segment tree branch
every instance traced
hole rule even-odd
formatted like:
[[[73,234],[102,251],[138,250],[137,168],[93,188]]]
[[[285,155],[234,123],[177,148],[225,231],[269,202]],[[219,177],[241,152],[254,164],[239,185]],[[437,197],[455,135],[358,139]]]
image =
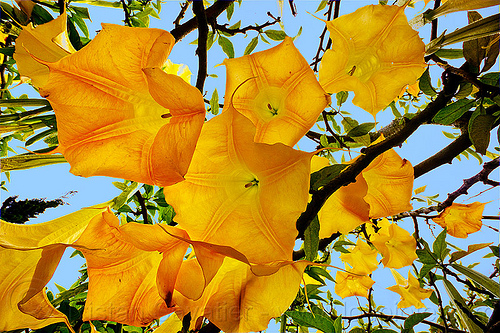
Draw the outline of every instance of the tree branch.
[[[176,28],[180,26],[180,21],[183,19],[188,8],[190,3],[189,1],[184,2],[186,3],[181,4],[181,9],[178,15],[174,21],[173,22],[173,23],[175,27]]]
[[[326,36],[327,30],[326,24],[320,36],[320,40],[317,52],[313,59],[313,61],[310,65],[310,67],[314,65],[313,69],[314,73],[318,71],[318,65],[321,60],[320,53],[325,51],[329,47],[323,48],[323,46],[324,40]],[[332,10],[334,1],[335,3],[336,9],[340,2],[341,1],[337,1],[331,0],[328,3],[328,7],[327,12],[323,16],[327,16],[327,20],[331,20]]]
[[[198,70],[196,86],[203,96],[203,89],[205,80],[207,76],[207,46],[208,26],[207,19],[204,8],[203,1],[199,1],[193,1],[193,12],[195,15],[198,25],[198,46],[196,50],[199,60],[199,66]]]
[[[170,31],[177,42],[184,37],[189,33],[194,30],[198,27],[198,21],[195,17],[176,27]],[[216,1],[213,5],[206,9],[205,13],[207,21],[213,20],[228,8],[230,4],[234,2],[234,0],[229,0],[227,1]],[[195,3],[202,0],[194,1]]]
[[[390,149],[401,144],[411,135],[416,131],[419,126],[430,121],[438,111],[445,107],[455,94],[460,83],[461,79],[455,75],[445,72],[443,78],[444,85],[442,91],[440,91],[435,100],[429,103],[426,108],[417,114],[411,119],[407,120],[403,128],[393,135],[387,138],[381,142],[368,147],[362,150],[363,155],[359,156],[354,162],[347,167],[337,176],[321,189],[314,193],[311,200],[306,209],[298,219],[296,223],[297,230],[299,231],[298,237],[303,239],[303,233],[317,214],[327,199],[337,190],[341,187],[355,181],[356,176],[372,162],[377,156]]]
[[[130,19],[130,12],[128,7],[124,0],[120,0],[120,2],[121,2],[125,17],[124,18],[124,22],[127,26],[132,27],[132,25]]]
[[[272,22],[268,21],[261,25],[257,25],[253,26],[252,25],[241,28],[236,29],[232,29],[228,28],[228,24],[221,25],[216,23],[214,25],[215,29],[231,35],[234,35],[238,33],[245,33],[245,35],[247,31],[256,31],[261,32],[262,29],[266,27],[271,26],[279,22],[280,22],[281,18],[280,17],[274,18],[273,16],[273,20]],[[268,15],[270,14],[268,11]]]
[[[362,314],[355,316],[346,316],[341,318],[350,321],[368,317],[373,317],[391,320],[394,319],[402,320],[406,320],[408,317],[396,315],[388,315],[376,313],[364,313],[366,314]],[[439,324],[430,321],[424,320],[420,323],[423,323],[429,326],[439,329],[443,331],[445,330],[445,327]],[[450,328],[449,327],[448,332],[462,333],[466,333],[468,332],[462,330]]]
[[[136,196],[139,203],[141,209],[141,213],[144,221],[144,224],[149,224],[147,209],[144,198],[142,196],[139,190],[137,192],[136,190],[135,196]]]

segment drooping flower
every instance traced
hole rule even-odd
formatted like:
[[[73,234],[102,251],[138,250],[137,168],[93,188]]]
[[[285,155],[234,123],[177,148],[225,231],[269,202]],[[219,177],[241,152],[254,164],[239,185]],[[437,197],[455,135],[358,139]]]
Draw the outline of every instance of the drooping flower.
[[[373,249],[365,242],[358,238],[356,245],[350,249],[350,253],[342,253],[339,258],[344,262],[348,263],[352,267],[348,270],[351,272],[363,275],[367,275],[371,273],[376,269],[377,269],[378,263],[377,257],[378,253],[375,249]]]
[[[305,208],[308,200],[310,161],[312,154],[295,150],[282,144],[269,145],[254,142],[255,128],[247,118],[232,109],[228,109],[220,115],[212,119],[204,125],[192,162],[183,182],[164,188],[165,198],[174,208],[177,214],[175,220],[188,234],[194,240],[229,246],[243,253],[250,262],[261,263],[279,260],[291,260],[296,234],[295,221]]]
[[[178,76],[167,74],[161,69],[175,41],[172,35],[165,31],[157,29],[133,28],[105,24],[102,31],[84,48],[55,62],[39,61],[50,69],[50,76],[47,84],[40,88],[40,93],[50,101],[55,111],[58,128],[59,147],[54,151],[62,153],[71,166],[71,172],[84,177],[98,175],[122,178],[150,184],[165,186],[181,181],[191,160],[193,151],[204,120],[205,107],[201,93]]]
[[[191,328],[200,328],[203,316],[225,332],[247,332],[260,331],[266,329],[271,318],[280,316],[290,305],[297,295],[303,272],[308,263],[303,261],[283,263],[279,265],[278,269],[275,273],[268,275],[255,275],[250,266],[238,260],[226,257],[222,265],[213,279],[205,289],[202,297],[196,300],[188,299],[180,293],[174,293],[174,299],[180,310],[177,312],[180,318],[190,312],[192,320]],[[181,272],[184,276],[195,277],[199,269],[194,265],[189,265],[189,270],[183,272],[181,267]],[[196,283],[195,279],[189,282],[191,289]],[[201,286],[203,280],[199,279],[197,283]]]
[[[370,206],[369,218],[378,218],[385,217],[401,213],[412,209],[410,202],[412,195],[414,175],[414,171],[410,162],[402,158],[392,149],[385,152],[373,160],[368,167],[363,170],[362,174],[367,184],[367,193],[364,199]]]
[[[362,224],[368,222],[372,218],[386,217],[413,209],[410,203],[413,185],[413,168],[409,162],[401,158],[392,148],[379,156],[357,176],[355,182],[342,187],[329,197],[318,214],[320,225],[320,238],[330,237],[335,232],[346,234]],[[318,170],[328,165],[327,159],[313,159],[317,165]]]
[[[335,293],[339,296],[343,298],[354,296],[368,297],[368,292],[375,282],[369,276],[353,274],[348,272],[338,270],[336,274],[335,279]]]
[[[442,227],[447,229],[447,233],[452,236],[459,238],[466,238],[470,234],[479,231],[482,225],[482,214],[486,203],[475,202],[471,204],[462,204],[454,203],[439,214],[440,215],[432,220]]]
[[[295,47],[291,38],[287,36],[282,43],[275,47],[238,58],[224,60],[227,71],[226,88],[225,96],[227,105],[232,104],[237,111],[249,118],[256,127],[254,142],[273,144],[279,142],[289,146],[295,145],[315,123],[319,115],[330,102],[330,97],[321,87],[308,63]]]
[[[393,269],[390,269],[395,279],[397,284],[393,286],[386,288],[401,295],[401,299],[397,306],[399,308],[406,308],[414,305],[417,309],[426,307],[421,301],[431,296],[433,290],[421,288],[420,283],[417,278],[415,278],[409,270],[408,275],[408,280],[404,279],[398,272]]]
[[[404,86],[415,83],[424,71],[426,66],[424,60],[425,46],[417,33],[410,27],[404,14],[404,8],[396,6],[371,5],[360,8],[353,13],[342,16],[332,21],[326,22],[332,43],[332,48],[326,51],[321,62],[319,73],[319,82],[328,93],[335,93],[346,90],[354,91],[355,95],[353,103],[374,115],[389,104],[401,91]]]
[[[49,76],[49,71],[48,67],[36,61],[33,57],[49,62],[55,62],[63,58],[76,51],[69,40],[67,32],[67,14],[65,12],[57,18],[44,24],[39,25],[35,28],[31,25],[25,26],[16,40],[16,44],[14,56],[20,74],[30,78],[33,85],[39,87],[46,84]]]
[[[416,251],[416,240],[404,229],[393,223],[389,223],[385,228],[384,224],[379,231],[371,236],[370,240],[378,251],[383,255],[382,263],[384,264],[384,267],[399,268],[410,265],[417,258]]]
[[[54,308],[47,298],[44,288],[51,278],[67,246],[75,242],[93,220],[100,217],[106,208],[102,206],[87,208],[46,223],[34,225],[27,225],[13,224],[0,221],[0,279],[0,331],[7,331],[27,328],[39,329],[51,324],[61,322],[66,323],[69,329],[72,330],[65,315]]]

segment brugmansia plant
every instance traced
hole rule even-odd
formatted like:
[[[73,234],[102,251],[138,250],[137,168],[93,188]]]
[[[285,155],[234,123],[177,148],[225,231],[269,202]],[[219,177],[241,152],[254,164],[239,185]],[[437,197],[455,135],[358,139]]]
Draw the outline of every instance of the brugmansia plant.
[[[161,9],[173,12],[179,8],[172,2],[141,0],[102,1],[86,0],[19,0],[1,3],[0,30],[0,107],[2,170],[9,180],[10,172],[58,163],[69,163],[74,176],[103,176],[124,179],[114,184],[123,192],[118,196],[45,223],[23,223],[48,207],[42,199],[29,201],[40,206],[25,212],[11,197],[0,221],[0,331],[74,332],[249,332],[266,330],[284,332],[414,332],[415,328],[433,332],[497,332],[500,325],[499,244],[470,242],[470,233],[498,234],[498,229],[482,222],[500,218],[484,214],[485,206],[499,204],[487,202],[458,203],[458,198],[474,200],[467,190],[480,182],[486,191],[500,184],[489,176],[499,165],[498,144],[489,139],[500,123],[499,73],[493,70],[499,54],[499,14],[483,18],[477,10],[499,5],[500,1],[429,0],[423,1],[375,1],[345,14],[340,0],[318,0],[316,15],[323,26],[315,58],[306,60],[278,15],[267,12],[272,21],[246,26],[231,21],[247,3],[242,1],[188,1],[181,3],[171,31],[149,28],[150,17],[160,18]],[[425,187],[415,188],[413,180],[443,165],[473,156],[483,165],[444,199],[423,194]],[[455,127],[454,133],[443,132],[454,141],[442,149],[414,166],[395,151],[427,123]],[[79,278],[71,287],[56,294],[46,289],[67,247],[86,259]],[[196,29],[198,66],[195,86],[191,85],[189,69],[167,58]],[[95,6],[112,7],[124,17],[122,25],[102,23],[102,28],[92,40],[86,23]],[[215,40],[227,57],[217,62],[226,68],[225,91],[222,105],[208,63],[216,53]],[[438,22],[451,12],[467,13],[469,24],[438,36]],[[288,0],[269,3],[270,11],[296,16],[303,4]],[[398,313],[374,297],[377,292],[395,296]],[[33,87],[41,97],[12,96],[18,85]],[[461,260],[472,253],[486,258],[480,268]],[[347,313],[343,301],[357,299],[356,314]],[[23,141],[29,152],[17,154],[12,147],[15,141]],[[382,279],[394,281],[385,291],[376,290]],[[425,10],[414,18],[406,15],[415,5]],[[431,39],[419,35],[430,24]],[[241,35],[255,36],[242,45]],[[366,114],[375,121],[358,123]],[[225,12],[228,24],[218,23]],[[255,52],[260,42],[270,45]],[[234,57],[240,46],[245,55]],[[382,116],[392,111],[392,120]],[[2,191],[10,186],[3,180]]]

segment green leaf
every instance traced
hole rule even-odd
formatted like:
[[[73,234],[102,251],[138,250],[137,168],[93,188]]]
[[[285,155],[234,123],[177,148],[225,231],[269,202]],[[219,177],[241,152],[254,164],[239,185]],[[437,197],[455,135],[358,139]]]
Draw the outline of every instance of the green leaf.
[[[418,249],[417,248],[416,253],[420,262],[424,264],[433,265],[436,263],[436,260],[432,255],[427,249]]]
[[[17,170],[21,170],[33,168],[48,165],[60,163],[65,163],[66,161],[64,157],[60,155],[40,155],[29,153],[0,159],[2,168],[2,172]]]
[[[244,52],[244,56],[245,55],[251,54],[251,53],[255,48],[258,44],[258,37],[254,37],[249,43],[246,47]]]
[[[488,114],[484,114],[484,108],[479,105],[473,113],[469,121],[468,128],[470,138],[477,152],[485,156],[487,149],[489,145],[490,137],[490,132],[495,121],[496,117]]]
[[[116,210],[123,206],[127,201],[135,192],[136,188],[138,187],[138,183],[136,182],[132,182],[129,186],[124,189],[121,194],[116,197],[112,200],[112,208]]]
[[[90,19],[90,16],[88,8],[84,7],[72,6],[70,6],[70,9],[74,11],[78,16],[84,19]]]
[[[458,100],[468,97],[473,91],[473,86],[471,83],[463,82],[461,83],[460,83],[458,92],[455,94],[455,98]]]
[[[334,331],[339,333],[342,332],[342,316],[340,315],[335,319],[334,324]]]
[[[234,2],[233,2],[227,7],[226,12],[227,20],[230,21],[232,16],[234,12]]]
[[[482,75],[479,79],[479,80],[483,83],[494,86],[499,86],[500,76],[500,72],[493,72]]]
[[[48,129],[37,134],[31,137],[26,141],[25,145],[26,147],[31,145],[36,142],[52,134],[57,133],[57,129],[51,128]]]
[[[447,232],[446,227],[437,237],[433,244],[433,252],[436,257],[441,260],[443,260],[446,255],[448,251],[447,250],[446,238]]]
[[[462,58],[464,57],[462,49],[440,49],[435,53],[438,57],[448,59],[457,59]]]
[[[50,106],[50,103],[45,99],[40,99],[24,98],[22,99],[21,99],[0,100],[0,107],[14,107],[33,106]]]
[[[217,115],[219,112],[219,98],[218,94],[217,89],[214,89],[214,91],[211,97],[210,102],[211,113],[215,115]]]
[[[479,244],[473,244],[468,246],[468,250],[466,251],[461,250],[451,253],[450,258],[450,263],[454,262],[466,256],[479,250],[487,247],[493,243],[481,243]]]
[[[492,279],[468,267],[455,263],[450,265],[456,270],[465,275],[470,279],[476,283],[480,285],[493,294],[498,298],[500,298],[500,284]]]
[[[304,232],[304,248],[306,256],[306,260],[311,261],[315,260],[316,258],[319,246],[319,231],[320,227],[318,218],[316,216],[309,225]]]
[[[315,13],[319,11],[320,11],[325,8],[328,2],[328,0],[322,0],[316,10]]]
[[[319,275],[324,277],[329,280],[333,282],[334,280],[332,276],[328,273],[324,267],[310,266],[308,266],[308,271],[311,273]]]
[[[348,166],[344,164],[335,164],[330,166],[325,167],[322,169],[311,174],[311,189],[314,191],[318,190],[321,187],[325,185],[334,178],[341,173],[342,170]]]
[[[430,76],[429,72],[429,68],[427,68],[425,72],[422,75],[419,80],[419,87],[422,92],[426,95],[433,97],[437,94],[435,90],[432,85]]]
[[[15,51],[15,47],[2,47],[4,48],[0,48],[0,53],[8,56],[13,56],[13,55]]]
[[[76,15],[72,15],[70,18],[70,20],[72,20],[77,25],[87,38],[89,37],[89,32],[87,27],[84,21],[80,16]]]
[[[422,312],[424,313],[415,313],[409,316],[404,322],[404,326],[402,331],[400,332],[405,333],[409,333],[414,332],[413,327],[415,326],[431,315],[433,313],[426,312]]]
[[[357,137],[362,136],[368,133],[375,127],[376,123],[370,122],[366,122],[368,123],[363,123],[359,125],[352,128],[347,134],[347,136],[352,137]]]
[[[443,279],[444,286],[457,312],[463,324],[465,325],[469,332],[474,333],[483,333],[483,330],[475,324],[469,316],[471,313],[470,309],[468,308],[464,299],[456,289],[451,282],[446,279]]]
[[[450,125],[458,119],[475,105],[475,101],[468,99],[461,99],[457,101],[448,105],[440,110],[433,118],[433,122],[444,125]]]
[[[336,332],[333,320],[325,316],[318,315],[314,315],[310,312],[288,311],[284,313],[294,320],[293,321],[299,325],[308,327],[312,327],[320,330],[324,332],[335,333]]]
[[[336,94],[337,105],[340,106],[348,99],[349,93],[346,91],[341,91],[337,93]]]
[[[207,35],[207,50],[209,50],[212,46],[215,41],[215,36],[213,32],[211,31],[209,31]]]
[[[432,269],[436,267],[436,264],[423,264],[423,265],[419,272],[419,276],[421,279],[425,277]]]
[[[285,32],[280,30],[274,30],[270,29],[265,31],[264,32],[268,38],[269,37],[272,40],[279,41],[284,40],[286,36],[287,36]]]
[[[398,110],[394,101],[389,104],[389,105],[393,114],[396,118],[401,118],[402,116],[400,112]]]
[[[218,39],[218,43],[221,47],[224,52],[228,57],[229,58],[234,58],[234,48],[232,42],[227,38],[221,35],[219,35]]]
[[[31,16],[31,20],[37,25],[43,24],[48,22],[54,19],[50,13],[40,5],[36,4],[33,8]]]

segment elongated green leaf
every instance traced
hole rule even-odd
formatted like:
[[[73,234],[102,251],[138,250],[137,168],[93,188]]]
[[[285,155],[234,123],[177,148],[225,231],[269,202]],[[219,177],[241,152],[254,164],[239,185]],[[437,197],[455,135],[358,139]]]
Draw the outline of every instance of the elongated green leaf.
[[[469,136],[477,152],[485,156],[490,140],[490,132],[493,124],[497,118],[493,116],[488,114],[484,114],[481,106],[479,106],[474,112],[470,118],[468,126]]]
[[[116,210],[123,206],[127,201],[135,192],[136,188],[138,187],[138,183],[136,182],[132,182],[127,188],[123,189],[123,192],[112,200],[112,208]]]
[[[211,112],[212,114],[217,115],[219,112],[219,98],[218,94],[217,89],[215,89],[210,100],[210,104]]]
[[[18,155],[14,156],[0,159],[1,163],[1,171],[3,172],[28,169],[42,166],[66,162],[65,158],[61,155],[38,155],[29,153],[31,154]]]
[[[254,37],[246,47],[244,53],[244,55],[252,54],[251,53],[255,48],[258,44],[258,37]]]
[[[11,99],[9,100],[0,100],[0,106],[3,107],[15,107],[34,106],[50,106],[50,103],[45,99]]]
[[[500,19],[500,14],[496,14],[477,21],[453,32],[439,37],[435,39],[426,45],[426,56],[434,53],[441,48],[445,46],[460,42],[463,42],[489,36],[498,33],[500,30],[498,23]]]
[[[414,332],[413,327],[415,326],[431,315],[433,313],[425,312],[423,313],[415,313],[409,316],[404,322],[404,326],[402,331],[400,332],[404,333],[407,333]]]
[[[426,24],[430,23],[435,19],[440,16],[455,12],[471,10],[489,7],[499,5],[500,1],[496,0],[449,0],[444,3],[435,10],[427,11],[422,14],[417,16],[408,22],[415,29],[416,29]]]
[[[220,45],[224,52],[228,57],[229,58],[234,58],[234,48],[232,43],[228,38],[224,37],[221,35],[219,35],[218,42],[219,46]]]
[[[451,282],[444,278],[443,282],[446,290],[460,318],[464,324],[468,329],[469,332],[474,333],[483,333],[483,330],[476,324],[473,321],[469,316],[471,314],[470,310],[467,306],[465,301],[458,291],[456,289]],[[466,315],[465,311],[469,312]]]
[[[312,261],[316,259],[317,254],[319,246],[319,231],[320,227],[318,218],[316,216],[309,225],[304,232],[304,248],[306,256],[306,260]]]
[[[461,99],[457,101],[448,105],[439,111],[433,118],[433,122],[444,125],[451,125],[455,121],[460,118],[463,114],[472,108],[475,104],[475,100],[465,99]]]
[[[48,136],[57,132],[57,129],[51,128],[48,129],[37,134],[31,137],[26,141],[25,145],[26,147],[31,145],[36,142]]]
[[[270,29],[263,32],[267,35],[266,36],[273,40],[278,41],[284,40],[286,36],[287,36],[285,32],[280,30],[274,30]]]
[[[461,49],[441,49],[435,52],[438,57],[446,59],[456,59],[463,58],[463,50]]]
[[[500,298],[500,284],[492,279],[472,269],[456,263],[451,264],[451,266],[458,271],[463,274],[467,276],[468,278],[482,286],[493,294],[498,298]]]
[[[319,315],[313,315],[312,313],[306,312],[292,311],[288,311],[284,313],[295,321],[294,322],[302,326],[311,327],[318,329],[324,332],[335,333],[336,332],[333,320],[327,317]]]
[[[429,72],[429,68],[427,68],[425,72],[422,75],[419,80],[419,87],[422,92],[427,95],[433,97],[437,95],[436,91],[435,90],[432,86],[431,80]]]
[[[350,129],[348,133],[347,132],[347,136],[352,137],[356,137],[361,136],[366,134],[375,127],[376,123],[370,122],[366,122],[368,123],[363,123]]]
[[[439,259],[443,260],[447,253],[448,253],[447,249],[446,240],[446,236],[447,232],[446,227],[437,237],[433,244],[433,251],[436,257]]]
[[[493,243],[482,243],[480,244],[473,244],[468,246],[468,250],[466,251],[458,251],[451,253],[449,262],[451,263],[466,256],[479,250],[487,247]]]
[[[332,179],[336,177],[347,165],[343,164],[336,164],[334,165],[328,166],[316,172],[311,175],[311,189],[316,190],[325,185]]]

